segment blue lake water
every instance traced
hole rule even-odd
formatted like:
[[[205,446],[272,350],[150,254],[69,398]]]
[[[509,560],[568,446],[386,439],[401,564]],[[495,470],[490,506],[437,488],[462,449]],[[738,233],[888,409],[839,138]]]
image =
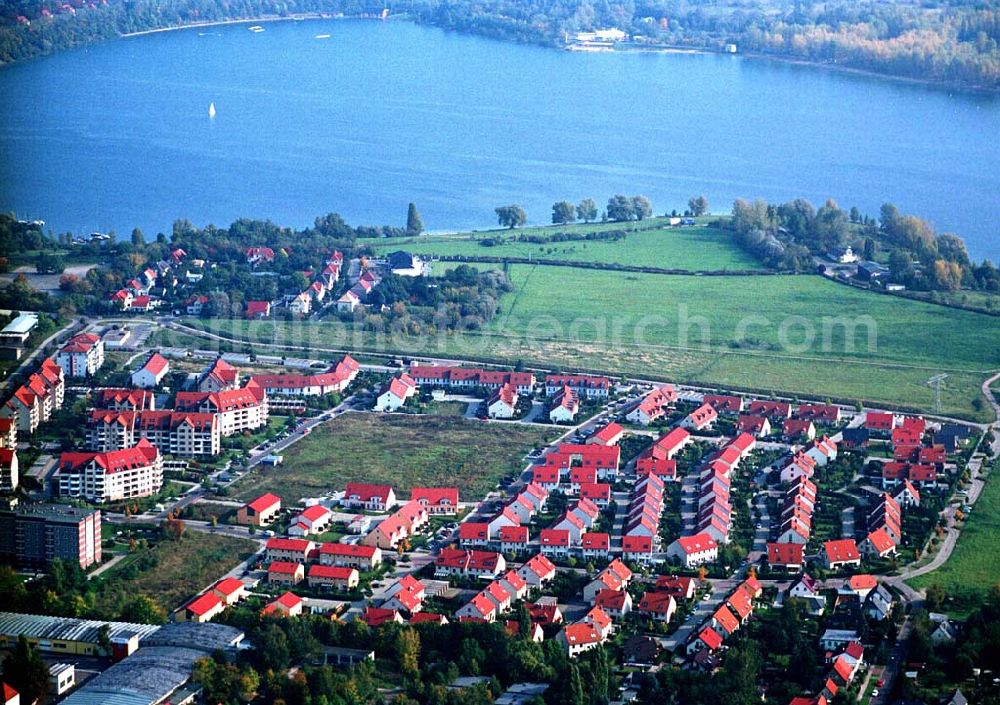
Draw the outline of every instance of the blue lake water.
[[[649,195],[657,212],[684,208],[689,196],[703,192],[716,210],[728,210],[733,197],[808,198],[818,205],[829,196],[876,216],[884,200],[932,220],[939,230],[962,234],[975,257],[1000,258],[1000,99],[800,66],[720,55],[582,54],[498,42],[402,23],[319,20],[269,23],[261,34],[236,25],[169,32],[115,41],[0,70],[0,208],[45,221],[56,231],[168,232],[175,218],[223,226],[242,216],[269,218],[284,225],[305,226],[317,215],[337,210],[352,224],[404,224],[407,202],[415,200],[429,230],[492,227],[494,206],[520,202],[534,223],[547,222],[552,201],[590,196],[602,204],[614,193]],[[218,116],[207,116],[212,101]]]

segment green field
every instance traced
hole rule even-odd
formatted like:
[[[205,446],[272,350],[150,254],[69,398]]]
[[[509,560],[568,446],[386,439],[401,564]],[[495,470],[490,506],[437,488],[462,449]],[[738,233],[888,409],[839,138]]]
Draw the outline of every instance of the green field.
[[[231,486],[237,499],[250,499],[264,492],[274,492],[289,504],[297,503],[300,498],[319,495],[343,487],[349,481],[391,484],[396,490],[406,492],[414,486],[458,486],[463,500],[479,499],[495,486],[500,477],[523,469],[525,456],[534,446],[546,443],[558,434],[555,430],[516,424],[490,423],[445,416],[349,413],[327,423],[283,452],[284,464],[274,469],[257,470]]]
[[[269,343],[277,325],[277,340],[302,348],[363,349],[408,354],[528,363],[551,368],[586,369],[767,392],[782,391],[806,397],[857,400],[918,410],[931,410],[935,395],[926,380],[939,373],[949,374],[942,390],[942,413],[983,421],[991,419],[979,386],[990,370],[1000,367],[1000,326],[993,317],[845,287],[813,275],[715,276],[660,275],[537,265],[512,265],[509,272],[516,290],[502,298],[500,314],[482,331],[419,338],[352,330],[337,322],[251,322],[222,320],[190,321],[191,325],[243,339]]]
[[[935,585],[943,587],[950,596],[959,598],[963,602],[974,602],[974,597],[970,600],[971,595],[982,595],[1000,583],[1000,564],[994,552],[1000,531],[1000,480],[991,476],[1000,470],[1000,463],[995,463],[991,475],[967,520],[953,552],[943,566],[934,572],[916,577],[908,582],[913,588],[922,589]]]
[[[538,228],[515,232],[499,231],[445,235],[429,235],[392,241],[378,246],[378,251],[383,253],[402,248],[418,254],[447,258],[465,256],[507,258],[528,258],[541,261],[554,260],[574,262],[599,263],[696,271],[757,270],[763,267],[734,243],[731,232],[707,227],[663,228],[630,232],[625,239],[614,241],[587,241],[579,240],[544,243],[518,242],[517,238],[523,234],[550,235],[555,232],[604,231],[628,228],[628,224],[594,224],[567,228]],[[499,243],[489,247],[482,245],[485,240]]]
[[[105,591],[108,598],[117,599],[123,595],[132,596],[139,594],[149,595],[167,611],[177,608],[186,600],[221,576],[258,549],[255,541],[188,530],[180,541],[161,540],[148,550],[156,564],[141,569],[134,576],[129,573],[129,568],[134,562],[137,567],[144,564],[144,551],[129,556],[103,576],[106,582]]]

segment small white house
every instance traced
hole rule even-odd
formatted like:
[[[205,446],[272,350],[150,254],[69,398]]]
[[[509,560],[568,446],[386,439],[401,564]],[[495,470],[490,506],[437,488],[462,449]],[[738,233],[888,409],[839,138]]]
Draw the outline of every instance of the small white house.
[[[162,356],[158,353],[153,353],[140,368],[133,372],[131,376],[131,382],[134,387],[149,389],[157,386],[169,370],[169,362]]]

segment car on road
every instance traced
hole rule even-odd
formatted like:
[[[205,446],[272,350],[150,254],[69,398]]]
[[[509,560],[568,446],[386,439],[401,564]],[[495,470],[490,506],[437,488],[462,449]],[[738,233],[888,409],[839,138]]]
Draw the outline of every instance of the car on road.
[[[881,678],[877,680],[876,685],[879,689],[885,685],[885,681],[884,678]]]
[[[872,691],[871,698],[873,699],[878,697],[879,693],[879,689],[877,688]]]

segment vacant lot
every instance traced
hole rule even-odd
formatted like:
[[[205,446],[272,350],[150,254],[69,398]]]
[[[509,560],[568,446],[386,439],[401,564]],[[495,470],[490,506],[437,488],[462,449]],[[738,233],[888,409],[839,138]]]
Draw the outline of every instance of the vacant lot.
[[[149,556],[142,551],[126,558],[107,575],[105,593],[114,600],[116,595],[128,597],[138,594],[147,594],[168,611],[175,609],[194,594],[220,577],[257,550],[257,543],[249,540],[198,532],[188,530],[180,541],[161,540],[148,550]],[[139,568],[133,577],[130,567]]]
[[[1000,583],[1000,564],[995,553],[997,541],[1000,536],[1000,478],[991,476],[987,481],[982,493],[969,517],[953,552],[945,564],[937,570],[908,581],[913,588],[922,589],[934,585],[942,586],[948,595],[970,605],[974,603],[977,595],[982,595]],[[991,475],[1000,471],[1000,463],[995,463]]]
[[[533,446],[545,443],[558,433],[553,430],[517,424],[490,423],[451,416],[409,415],[385,415],[350,412],[318,428],[307,437],[283,452],[285,463],[277,468],[254,472],[233,486],[237,499],[250,499],[265,491],[277,494],[289,505],[303,497],[319,495],[334,489],[343,489],[347,481],[391,484],[396,490],[406,492],[414,486],[459,486],[462,501],[478,499],[495,486],[499,477],[523,469],[525,455]]]
[[[560,228],[534,229],[529,233],[467,233],[452,235],[430,235],[396,241],[378,246],[380,251],[387,252],[402,248],[415,253],[445,258],[461,256],[524,258],[541,261],[591,262],[700,271],[755,270],[763,267],[736,245],[730,232],[706,227],[663,228],[630,232],[622,240],[576,240],[541,243],[522,242],[517,239],[523,235],[551,236],[555,233],[573,232]],[[605,224],[600,226],[586,226],[597,232],[628,229],[628,224]],[[484,242],[493,244],[485,247]]]

